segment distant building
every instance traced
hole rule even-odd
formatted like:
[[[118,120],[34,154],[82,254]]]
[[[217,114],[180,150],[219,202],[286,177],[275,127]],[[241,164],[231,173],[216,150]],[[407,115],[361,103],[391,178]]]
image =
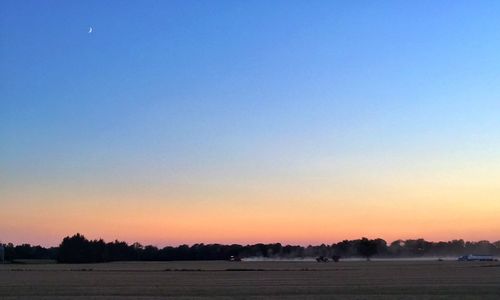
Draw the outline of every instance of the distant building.
[[[499,260],[490,255],[476,255],[468,254],[470,255],[465,255],[458,258],[459,261],[495,261]]]

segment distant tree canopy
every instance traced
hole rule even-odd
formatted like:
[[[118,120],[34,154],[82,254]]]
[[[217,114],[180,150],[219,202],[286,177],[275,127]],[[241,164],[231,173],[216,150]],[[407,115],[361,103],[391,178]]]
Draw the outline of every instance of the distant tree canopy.
[[[96,240],[90,241],[86,239],[83,235],[77,233],[77,234],[71,237],[65,237],[59,247],[57,255],[57,261],[64,263],[79,263],[100,262],[104,262],[108,260],[107,257],[109,250],[104,241],[102,240]]]
[[[379,250],[378,246],[378,242],[375,240],[370,240],[366,238],[362,238],[357,244],[357,252],[368,260],[373,256],[377,254]]]
[[[420,239],[398,240],[388,244],[384,239],[373,239],[363,238],[355,240],[346,240],[328,245],[309,246],[283,245],[279,243],[269,244],[240,245],[202,244],[171,246],[160,248],[150,245],[144,246],[138,243],[129,244],[120,241],[106,242],[101,239],[97,240],[89,240],[81,234],[76,234],[70,237],[65,237],[59,247],[45,248],[40,246],[4,244],[5,260],[38,259],[53,259],[63,263],[81,263],[138,260],[143,261],[201,260],[226,260],[232,257],[299,258],[308,257],[340,257],[344,258],[361,257],[368,259],[372,257],[397,258],[408,257],[422,257],[429,256],[433,257],[456,256],[468,254],[477,254],[500,255],[500,241],[493,243],[488,241],[468,242],[461,240],[454,240],[446,242],[431,242]]]

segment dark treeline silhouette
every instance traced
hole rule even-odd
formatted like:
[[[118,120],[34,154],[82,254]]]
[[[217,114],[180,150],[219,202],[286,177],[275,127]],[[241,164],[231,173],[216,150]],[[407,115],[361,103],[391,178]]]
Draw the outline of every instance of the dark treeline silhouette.
[[[2,244],[4,248],[4,258],[6,261],[10,261],[18,259],[42,259],[53,260],[57,258],[57,253],[58,249],[57,247],[45,248],[41,246],[33,246],[29,244],[23,244],[14,246],[11,242],[10,244]]]
[[[374,256],[382,258],[426,257],[436,257],[457,256],[469,254],[500,255],[500,240],[492,244],[488,241],[468,242],[461,240],[454,240],[446,242],[430,242],[423,239],[398,240],[388,244],[384,239],[368,239],[346,240],[329,245],[307,246],[308,247],[287,245],[283,246],[279,243],[271,244],[237,245],[205,244],[183,245],[175,247],[168,246],[161,249],[151,245],[145,246],[138,243],[129,244],[120,241],[106,242],[102,240],[89,240],[79,233],[71,237],[65,237],[59,247],[45,248],[40,246],[4,244],[6,260],[35,259],[54,259],[62,263],[81,263],[138,260],[143,261],[201,260],[226,260],[232,257],[245,258],[250,257],[279,258],[328,257],[339,256],[343,258],[362,257],[369,259]]]

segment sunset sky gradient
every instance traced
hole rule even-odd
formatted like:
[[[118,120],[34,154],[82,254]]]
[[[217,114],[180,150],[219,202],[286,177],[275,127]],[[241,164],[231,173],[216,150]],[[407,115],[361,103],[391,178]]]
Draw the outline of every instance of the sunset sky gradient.
[[[402,238],[500,240],[500,22],[498,1],[9,1],[0,2],[0,242],[57,245],[63,237],[79,232],[90,238],[117,239],[161,246],[188,243],[241,243],[274,242],[301,244],[330,243],[364,236],[392,240]]]

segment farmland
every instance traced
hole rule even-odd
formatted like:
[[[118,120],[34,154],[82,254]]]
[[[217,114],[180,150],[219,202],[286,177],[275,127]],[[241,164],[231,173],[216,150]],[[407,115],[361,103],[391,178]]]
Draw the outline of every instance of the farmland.
[[[156,299],[171,297],[187,299],[218,298],[228,299],[238,297],[248,299],[268,298],[309,299],[487,299],[498,299],[500,295],[500,262],[417,261],[354,261],[335,263],[322,263],[299,261],[256,261],[236,262],[214,261],[187,261],[185,262],[123,262],[96,264],[12,264],[0,265],[0,299]]]

